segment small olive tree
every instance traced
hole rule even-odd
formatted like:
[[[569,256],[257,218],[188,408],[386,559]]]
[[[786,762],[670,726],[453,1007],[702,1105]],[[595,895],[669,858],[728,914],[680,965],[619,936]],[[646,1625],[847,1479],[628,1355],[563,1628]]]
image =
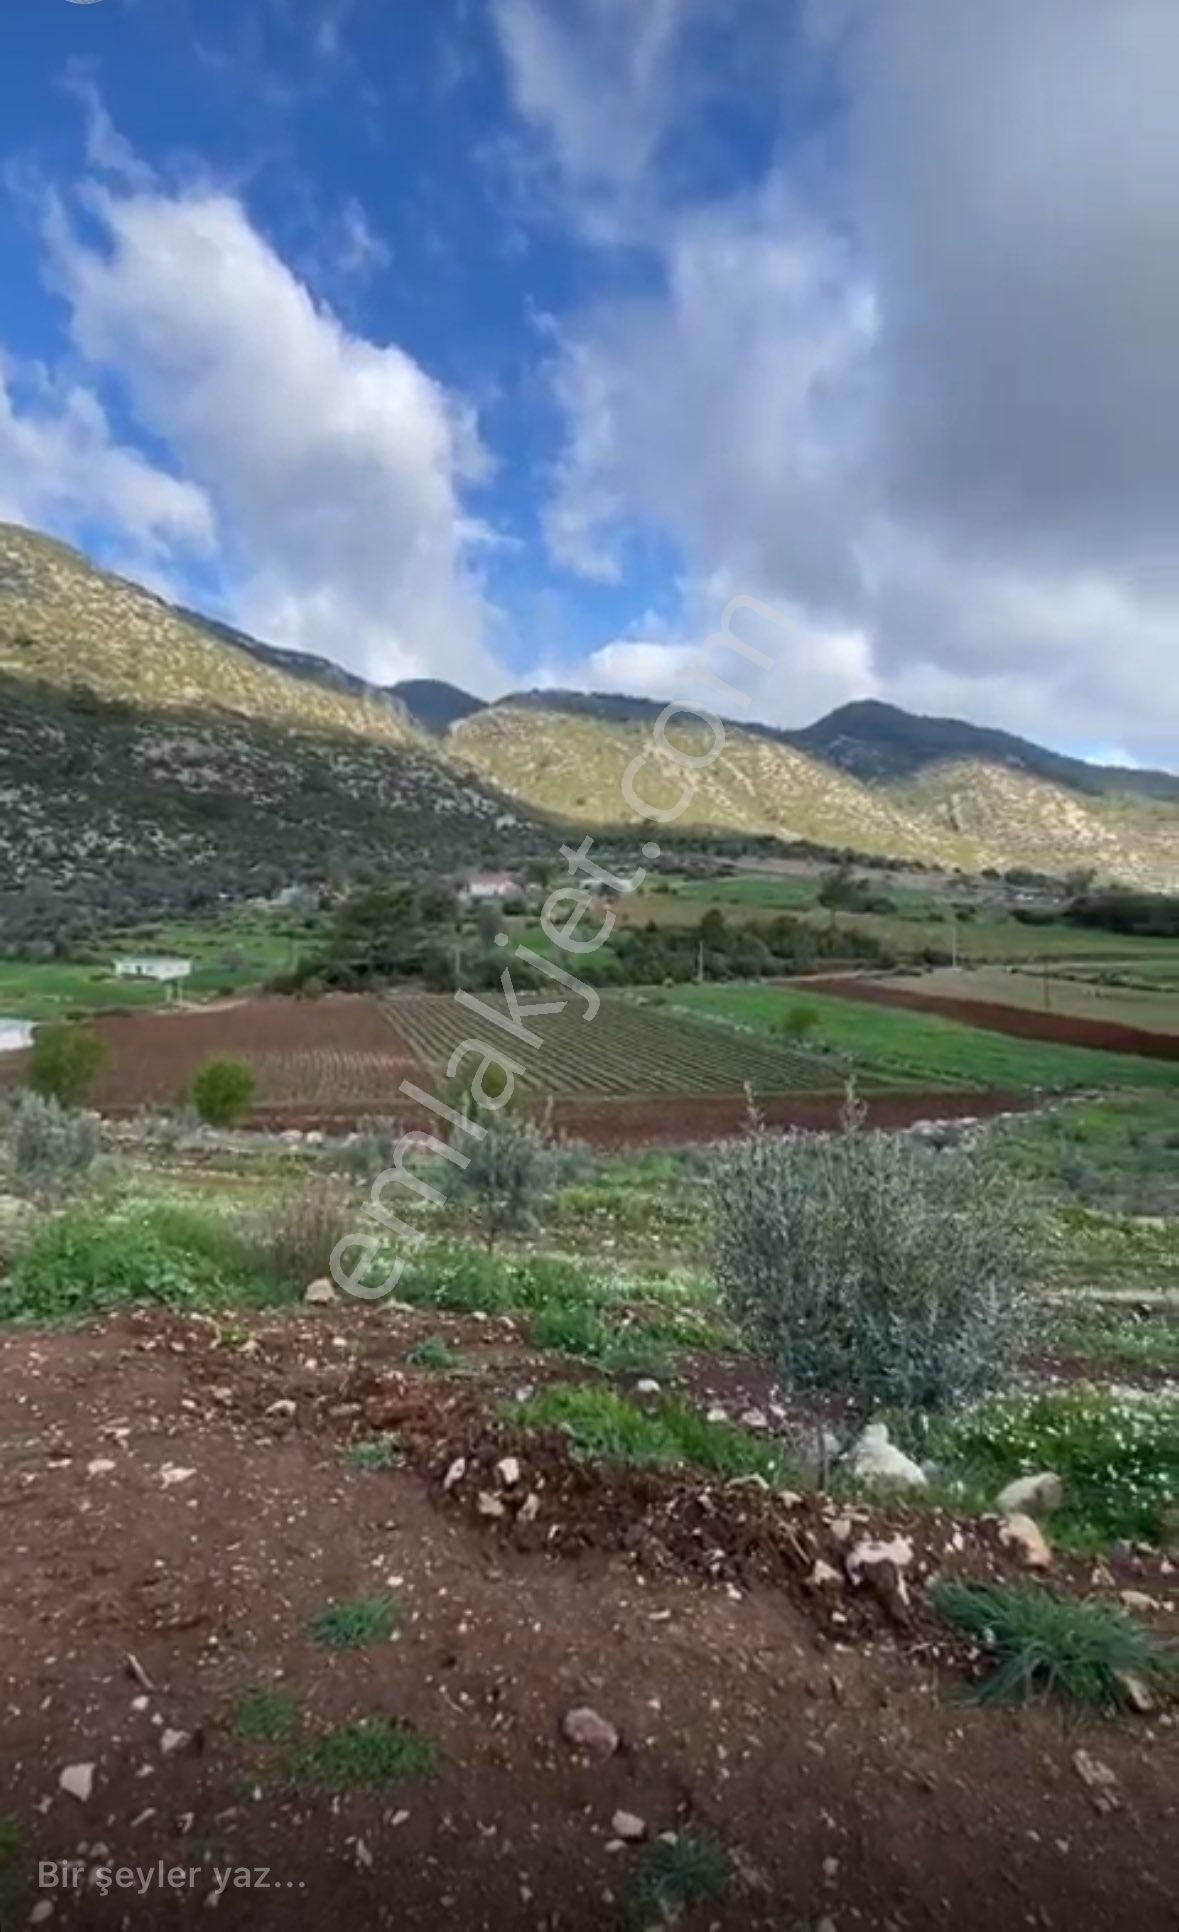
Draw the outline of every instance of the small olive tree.
[[[56,1100],[28,1091],[19,1095],[7,1121],[5,1138],[8,1169],[15,1184],[31,1194],[51,1200],[61,1198],[85,1184],[92,1172],[101,1150],[99,1123],[94,1116],[64,1107]]]
[[[852,1096],[841,1131],[831,1136],[773,1134],[759,1126],[721,1156],[711,1189],[715,1278],[726,1306],[753,1343],[774,1360],[786,1384],[802,1389],[839,1390],[867,1410],[878,1405],[929,1411],[975,1396],[994,1384],[1026,1336],[1031,1317],[1038,1223],[1035,1206],[986,1144],[935,1150],[914,1137],[868,1131]]]
[[[106,1042],[90,1027],[67,1021],[57,1021],[39,1026],[36,1030],[28,1061],[27,1084],[33,1093],[56,1102],[62,1107],[78,1107],[88,1099],[110,1056]]]
[[[481,1222],[489,1251],[502,1233],[524,1231],[536,1224],[538,1211],[557,1183],[560,1157],[545,1130],[521,1114],[506,1111],[490,1118],[478,1116],[486,1132],[479,1138],[463,1133],[455,1141],[467,1162],[462,1168],[448,1163],[447,1190],[452,1199],[468,1204]]]
[[[194,1077],[191,1088],[191,1100],[203,1123],[218,1128],[230,1128],[237,1124],[251,1108],[257,1085],[254,1072],[245,1062],[231,1058],[209,1060]]]

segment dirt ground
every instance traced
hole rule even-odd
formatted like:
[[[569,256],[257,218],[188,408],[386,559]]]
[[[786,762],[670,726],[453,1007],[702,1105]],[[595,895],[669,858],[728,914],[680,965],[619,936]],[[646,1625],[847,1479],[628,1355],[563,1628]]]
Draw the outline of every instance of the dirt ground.
[[[1175,1731],[1166,1716],[1078,1724],[1052,1711],[983,1712],[960,1701],[967,1660],[949,1653],[917,1601],[903,1614],[848,1586],[815,1593],[802,1580],[818,1548],[837,1558],[844,1526],[819,1502],[589,1471],[552,1444],[514,1444],[537,1512],[480,1513],[503,1446],[490,1399],[536,1377],[504,1325],[335,1308],[248,1325],[140,1314],[84,1330],[6,1334],[0,1346],[0,1497],[7,1573],[0,1611],[6,1864],[0,1923],[154,1927],[200,1912],[224,1927],[528,1928],[530,1932],[597,1932],[627,1925],[628,1882],[643,1852],[617,1842],[610,1821],[625,1809],[657,1833],[704,1831],[728,1846],[736,1873],[726,1897],[685,1913],[685,1932],[1034,1927],[1174,1932],[1179,1894]],[[259,1685],[293,1691],[310,1734],[356,1718],[408,1718],[441,1753],[432,1775],[381,1794],[319,1795],[284,1767],[284,1746],[243,1743],[230,1724],[236,1698]],[[310,1641],[307,1621],[327,1603],[385,1589],[407,1610],[401,1636],[370,1649],[330,1653]],[[427,1328],[465,1341],[485,1373],[439,1380],[405,1369],[405,1348]],[[564,1712],[587,1703],[618,1728],[621,1747],[602,1763],[579,1756],[559,1734]],[[981,1563],[986,1538],[931,1517],[917,1531],[919,1572],[935,1561]],[[393,1427],[407,1445],[406,1466],[364,1475],[342,1459],[345,1443]],[[78,1887],[38,1888],[38,1861],[67,1859],[86,1868]],[[1107,1810],[1076,1771],[1082,1749],[1116,1778]],[[1172,1579],[1137,1558],[1119,1579],[1161,1599]],[[100,1890],[88,1870],[137,1867],[148,1890]],[[85,1803],[58,1788],[63,1767],[93,1764],[93,1793]],[[267,1873],[214,1894],[213,1866]]]
[[[911,983],[899,984],[852,975],[807,978],[807,990],[857,1002],[931,1014],[1009,1036],[1091,1048],[1169,1061],[1179,1060],[1179,1035],[1094,1019],[1088,1019],[976,999],[949,998],[944,991],[925,991]]]

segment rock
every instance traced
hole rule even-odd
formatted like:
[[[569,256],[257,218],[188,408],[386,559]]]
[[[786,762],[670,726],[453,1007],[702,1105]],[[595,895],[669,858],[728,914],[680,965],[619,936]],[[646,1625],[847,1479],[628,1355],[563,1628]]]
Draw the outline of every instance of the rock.
[[[851,1453],[851,1472],[862,1481],[906,1488],[927,1486],[927,1478],[921,1467],[890,1441],[888,1429],[884,1423],[874,1423],[866,1427]]]
[[[304,1293],[303,1300],[305,1305],[326,1305],[336,1303],[338,1297],[334,1282],[329,1277],[320,1277],[310,1283]]]
[[[635,1389],[637,1394],[651,1396],[661,1394],[661,1385],[656,1379],[645,1377],[636,1382]]]
[[[267,1406],[264,1412],[266,1416],[278,1419],[289,1419],[295,1415],[297,1405],[293,1398],[279,1398]]]
[[[722,1424],[728,1421],[728,1412],[721,1404],[712,1404],[706,1412],[706,1420],[711,1424]]]
[[[496,1464],[496,1472],[502,1484],[508,1488],[514,1487],[520,1482],[521,1474],[521,1466],[518,1458],[511,1456],[505,1456]]]
[[[59,1788],[82,1804],[88,1802],[92,1794],[94,1781],[95,1767],[94,1763],[77,1763],[64,1767],[59,1776]]]
[[[1077,1773],[1088,1789],[1095,1807],[1099,1812],[1106,1813],[1119,1807],[1120,1799],[1117,1794],[1118,1781],[1115,1774],[1108,1766],[1084,1749],[1078,1749],[1073,1754],[1072,1762]]]
[[[620,1740],[616,1727],[590,1707],[575,1707],[566,1712],[561,1725],[562,1735],[569,1744],[595,1758],[603,1761],[611,1757],[617,1752]]]
[[[896,1535],[887,1542],[865,1539],[858,1542],[845,1558],[845,1567],[850,1580],[858,1585],[867,1571],[882,1563],[891,1563],[899,1573],[911,1565],[914,1553],[911,1541],[904,1536]]]
[[[645,1838],[647,1831],[645,1821],[636,1815],[623,1810],[617,1810],[611,1819],[611,1830],[615,1837],[629,1843],[639,1842]]]
[[[498,1519],[503,1518],[506,1513],[506,1507],[502,1499],[490,1492],[481,1491],[477,1499],[477,1510],[480,1515],[487,1518]]]
[[[1122,1590],[1119,1594],[1123,1606],[1133,1612],[1148,1612],[1161,1606],[1159,1600],[1144,1592],[1130,1588]]]
[[[1035,1517],[1046,1515],[1059,1508],[1063,1499],[1063,1481],[1056,1473],[1046,1472],[1016,1479],[1002,1490],[997,1499],[997,1509],[1005,1516],[1021,1515]]]
[[[1139,1715],[1151,1715],[1157,1708],[1156,1701],[1144,1679],[1136,1673],[1126,1670],[1116,1670],[1114,1675],[1123,1693],[1127,1707]]]
[[[454,1459],[447,1470],[443,1480],[443,1489],[448,1493],[463,1477],[466,1470],[466,1458],[461,1456]]]
[[[162,1466],[160,1473],[162,1484],[166,1488],[184,1483],[192,1479],[197,1473],[194,1468],[184,1468],[169,1463]]]
[[[1033,1517],[1023,1514],[1014,1514],[1007,1517],[1000,1528],[1000,1541],[1015,1550],[1026,1568],[1040,1570],[1051,1568],[1052,1558],[1051,1548],[1043,1531]]]
[[[87,1466],[87,1476],[93,1478],[113,1472],[117,1466],[114,1460],[107,1458],[95,1458]]]
[[[55,1907],[53,1901],[48,1899],[42,1899],[34,1905],[29,1915],[29,1924],[34,1925],[46,1923],[53,1915]]]
[[[517,1512],[517,1521],[525,1524],[533,1522],[540,1513],[540,1496],[535,1492],[530,1492],[521,1504]]]
[[[752,1431],[764,1431],[768,1429],[769,1423],[764,1411],[756,1408],[750,1408],[740,1415],[740,1425]]]
[[[806,1581],[807,1588],[816,1589],[838,1587],[843,1583],[839,1570],[821,1558],[816,1560],[812,1570]]]
[[[160,1742],[161,1753],[166,1756],[172,1755],[183,1748],[189,1742],[189,1732],[170,1728],[166,1728],[161,1735]]]

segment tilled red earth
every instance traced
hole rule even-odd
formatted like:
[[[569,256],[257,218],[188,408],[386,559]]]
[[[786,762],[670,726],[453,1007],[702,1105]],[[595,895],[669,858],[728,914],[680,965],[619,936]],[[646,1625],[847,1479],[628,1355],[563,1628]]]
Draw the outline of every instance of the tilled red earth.
[[[496,1419],[499,1401],[539,1373],[508,1325],[336,1308],[238,1327],[149,1315],[54,1334],[9,1332],[0,1346],[0,1490],[7,1568],[0,1620],[4,1721],[0,1810],[11,1822],[1,1920],[68,1924],[154,1927],[199,1912],[228,1927],[625,1928],[628,1889],[642,1852],[614,1841],[613,1813],[635,1813],[653,1834],[692,1829],[723,1841],[736,1868],[726,1896],[685,1914],[684,1928],[942,1927],[1170,1928],[1179,1896],[1174,1732],[1166,1716],[1078,1726],[1051,1711],[984,1713],[956,1699],[969,1668],[926,1608],[922,1579],[935,1565],[988,1574],[1007,1563],[987,1528],[900,1513],[838,1512],[829,1502],[578,1466],[559,1442],[513,1438]],[[243,1743],[230,1723],[236,1698],[261,1685],[296,1695],[308,1737],[361,1717],[405,1718],[439,1748],[430,1776],[381,1793],[319,1794],[291,1770],[288,1746]],[[307,1621],[327,1604],[385,1589],[406,1607],[401,1636],[364,1651],[329,1653],[310,1641]],[[908,1604],[889,1587],[807,1586],[816,1555],[840,1572],[852,1540],[899,1529],[915,1543]],[[621,1748],[604,1763],[581,1758],[560,1737],[561,1715],[586,1703],[618,1727]],[[473,1374],[439,1380],[406,1367],[406,1349],[427,1327],[466,1344]],[[404,1466],[363,1475],[342,1461],[344,1445],[392,1429],[405,1446]],[[1171,1580],[1155,1558],[1097,1582],[1165,1597]],[[1109,1768],[1113,1803],[1102,1809],[1075,1767],[1081,1749]],[[79,1860],[78,1887],[38,1887],[39,1861]],[[58,1788],[62,1768],[93,1764],[93,1792],[84,1803]],[[134,1867],[134,1888],[104,1892],[89,1873]],[[252,1873],[216,1894],[213,1867]],[[519,1481],[496,1467],[506,1451],[520,1460]]]
[[[828,978],[814,977],[807,979],[807,990],[855,1002],[920,1012],[1012,1036],[1172,1061],[1179,1060],[1179,1036],[1116,1023],[1020,1008],[993,1001],[968,1000],[850,974]]]

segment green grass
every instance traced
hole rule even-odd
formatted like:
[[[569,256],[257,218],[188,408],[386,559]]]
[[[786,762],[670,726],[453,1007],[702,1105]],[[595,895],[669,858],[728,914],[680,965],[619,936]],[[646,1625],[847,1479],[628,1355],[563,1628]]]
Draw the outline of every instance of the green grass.
[[[236,1700],[230,1720],[233,1734],[242,1741],[264,1743],[285,1742],[295,1735],[300,1726],[301,1719],[299,1702],[292,1694],[268,1688],[256,1688],[244,1693]]]
[[[1052,1697],[1086,1709],[1116,1711],[1132,1705],[1124,1677],[1135,1677],[1146,1687],[1161,1686],[1175,1677],[1175,1657],[1118,1606],[1093,1600],[1060,1599],[1039,1585],[981,1585],[945,1579],[931,1588],[934,1605],[948,1622],[969,1637],[994,1660],[994,1668],[976,1689],[977,1702],[1025,1702]]]
[[[935,1427],[921,1446],[921,1455],[942,1468],[953,1499],[980,1510],[993,1509],[998,1492],[1010,1481],[1027,1474],[1052,1471],[1062,1478],[1065,1500],[1048,1524],[1052,1541],[1085,1553],[1098,1553],[1116,1539],[1157,1543],[1163,1535],[1165,1515],[1179,1487],[1179,1403],[1116,1399],[1097,1389],[1076,1388],[1024,1397],[997,1398]]]
[[[642,1849],[635,1858],[626,1894],[625,1909],[626,1922],[644,1932],[650,1925],[674,1925],[692,1905],[716,1904],[726,1896],[732,1881],[732,1862],[725,1848],[712,1837],[693,1832],[681,1832],[673,1838],[661,1839]]]
[[[1008,1125],[1003,1129],[1006,1156],[1026,1177],[1040,1181],[1069,1202],[1131,1215],[1179,1215],[1179,1094],[1141,1092],[1130,1098],[1115,1097],[1075,1101],[1061,1108]]]
[[[114,979],[109,961],[105,966],[88,966],[57,962],[35,963],[0,959],[0,1016],[44,1020],[76,1014],[161,1006],[167,997],[166,990],[155,984],[142,984]]]
[[[677,988],[671,1004],[687,1013],[706,1013],[752,1031],[772,1033],[792,1006],[816,1011],[820,1022],[812,1041],[834,1051],[868,1079],[895,1079],[904,1084],[1018,1091],[1140,1086],[1179,1092],[1179,1064],[1009,1037],[939,1017],[894,1010],[802,991],[799,987],[703,986]]]
[[[16,1256],[0,1290],[0,1319],[50,1321],[79,1318],[138,1303],[182,1309],[274,1303],[277,1294],[224,1219],[211,1212],[164,1203],[147,1206],[124,1205],[113,1210],[86,1204],[43,1222]]]
[[[371,1597],[348,1600],[328,1606],[311,1619],[308,1628],[312,1640],[320,1647],[337,1651],[356,1650],[387,1641],[402,1627],[403,1615],[400,1605],[388,1595],[382,1594]]]
[[[1062,1355],[1081,1362],[1094,1361],[1128,1370],[1160,1370],[1179,1377],[1179,1323],[1158,1316],[1114,1313],[1099,1309],[1088,1315],[1079,1315],[1052,1326],[1053,1347]]]
[[[689,1468],[727,1481],[755,1475],[773,1486],[785,1486],[797,1475],[788,1457],[778,1446],[732,1424],[710,1422],[699,1410],[668,1396],[646,1405],[623,1396],[604,1383],[577,1386],[556,1385],[509,1409],[510,1418],[522,1428],[557,1430],[567,1438],[577,1456],[653,1468]]]
[[[301,1786],[337,1795],[354,1790],[380,1791],[427,1776],[437,1768],[440,1758],[438,1747],[402,1720],[370,1719],[335,1728],[302,1748],[291,1758],[289,1768],[293,1780]]]
[[[343,1457],[346,1466],[358,1473],[378,1473],[396,1466],[403,1460],[403,1451],[398,1438],[391,1434],[384,1434],[351,1443],[345,1450]]]
[[[459,1366],[461,1359],[460,1353],[440,1337],[428,1337],[415,1344],[406,1352],[406,1364],[413,1368],[447,1373]]]

